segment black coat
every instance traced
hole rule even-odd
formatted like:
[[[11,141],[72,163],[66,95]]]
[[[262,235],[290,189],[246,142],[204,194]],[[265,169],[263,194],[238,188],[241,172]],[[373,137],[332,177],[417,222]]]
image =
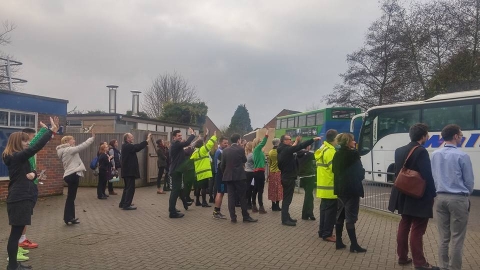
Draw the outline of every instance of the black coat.
[[[298,176],[311,176],[316,174],[316,163],[315,158],[313,153],[304,149],[297,152],[297,154],[298,174]]]
[[[231,146],[224,149],[222,153],[221,162],[220,166],[223,173],[223,181],[231,181],[246,180],[246,176],[244,168],[244,164],[245,164],[247,160],[244,148],[237,144],[232,144]]]
[[[423,197],[419,199],[412,198],[400,192],[394,186],[392,189],[388,209],[393,212],[397,209],[399,214],[403,214],[416,217],[425,218],[433,218],[433,204],[436,193],[431,167],[431,163],[429,155],[426,149],[422,145],[414,151],[406,164],[405,163],[406,168],[414,170],[420,173],[422,177],[426,182],[426,189]],[[417,142],[410,142],[410,143],[395,150],[395,175],[397,176],[402,168],[408,154],[413,147],[419,145]]]
[[[10,181],[8,187],[7,203],[11,203],[26,200],[34,201],[34,191],[36,188],[33,180],[29,180],[26,175],[33,171],[29,162],[29,158],[32,157],[45,146],[52,136],[52,132],[49,130],[33,145],[32,145],[20,152],[16,152],[10,155],[3,157],[3,160],[8,169],[9,177]]]
[[[182,142],[183,141],[174,141],[171,143],[170,152],[169,151],[170,157],[169,155],[170,161],[170,166],[169,170],[171,174],[177,171],[177,167],[178,167],[183,164],[183,163],[186,159],[184,148],[190,145],[193,140],[195,139],[195,135],[191,134],[186,141]]]
[[[293,179],[297,177],[297,168],[295,159],[293,154],[298,151],[305,148],[314,142],[313,138],[304,142],[300,143],[295,146],[292,146],[281,143],[277,149],[277,154],[278,166],[281,172],[282,178],[289,179]]]
[[[147,147],[148,143],[146,140],[138,144],[134,144],[126,142],[122,145],[122,154],[121,159],[122,167],[121,174],[122,178],[140,178],[139,164],[138,163],[137,153]]]
[[[107,154],[103,153],[102,153],[98,155],[99,173],[106,174],[110,173],[111,172],[112,164]]]
[[[334,194],[340,197],[353,197],[351,196],[360,197],[364,197],[364,191],[362,182],[365,177],[365,170],[362,165],[358,151],[350,149],[346,147],[341,147],[335,154],[332,161],[332,170],[334,174]]]

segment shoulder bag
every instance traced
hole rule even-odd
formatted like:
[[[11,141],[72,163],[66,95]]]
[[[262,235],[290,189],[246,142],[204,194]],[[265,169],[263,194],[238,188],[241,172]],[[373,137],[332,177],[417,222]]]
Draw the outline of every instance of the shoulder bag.
[[[396,179],[394,185],[398,190],[404,194],[413,198],[419,199],[419,198],[423,197],[425,191],[426,185],[426,181],[422,177],[419,172],[406,168],[405,165],[408,160],[416,148],[420,147],[415,145],[410,151],[403,165],[403,166]]]

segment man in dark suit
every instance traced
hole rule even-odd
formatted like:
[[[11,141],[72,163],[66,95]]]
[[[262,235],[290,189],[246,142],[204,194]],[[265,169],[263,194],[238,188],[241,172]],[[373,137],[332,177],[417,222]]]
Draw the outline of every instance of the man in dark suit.
[[[237,217],[235,211],[235,194],[239,194],[243,220],[245,222],[256,222],[259,220],[251,218],[247,210],[246,191],[246,175],[244,169],[244,165],[247,160],[244,149],[239,145],[240,141],[240,134],[232,134],[231,139],[232,145],[229,147],[223,150],[221,161],[221,169],[223,172],[223,182],[227,183],[228,201],[228,206],[232,224],[237,222]]]
[[[133,144],[134,136],[130,133],[126,133],[124,136],[124,142],[122,146],[121,165],[122,170],[121,171],[122,178],[124,179],[124,188],[121,200],[119,207],[125,210],[135,210],[138,208],[131,206],[135,191],[135,179],[140,178],[140,174],[138,162],[137,153],[147,147],[151,134],[149,133],[146,140],[138,144]]]
[[[409,233],[411,230],[410,242],[410,246],[415,269],[439,269],[438,267],[432,266],[426,261],[423,251],[423,238],[428,224],[429,218],[433,218],[433,205],[436,192],[431,167],[431,163],[429,155],[426,149],[422,145],[429,139],[428,126],[422,123],[418,123],[410,127],[409,135],[412,142],[395,150],[395,174],[397,177],[404,164],[406,168],[419,172],[426,183],[426,187],[425,192],[422,198],[418,199],[408,196],[402,193],[393,186],[388,209],[393,212],[397,209],[402,218],[399,224],[397,235],[397,246],[398,264],[403,265],[409,264],[413,261],[408,256],[408,243]],[[415,146],[419,146],[413,152],[405,164],[405,161],[409,153]]]

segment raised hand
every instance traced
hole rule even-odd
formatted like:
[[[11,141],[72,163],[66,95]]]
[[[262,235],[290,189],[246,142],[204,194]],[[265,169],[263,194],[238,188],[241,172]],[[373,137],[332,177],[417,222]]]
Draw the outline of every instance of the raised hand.
[[[60,126],[59,123],[59,117],[57,116],[56,115],[53,119],[56,126],[59,127]]]
[[[321,135],[320,137],[316,137],[314,139],[313,137],[314,141],[318,141],[322,139]]]
[[[41,120],[40,123],[39,123],[42,128],[47,128],[48,129],[47,125],[45,125]]]
[[[92,137],[95,137],[94,128],[95,127],[92,127],[91,132]]]
[[[265,136],[268,136],[269,130],[267,127],[266,131]]]
[[[205,137],[208,136],[209,132],[209,130],[210,129],[206,128],[205,133]]]
[[[215,130],[213,135],[216,137],[217,133]]]
[[[53,132],[57,132],[59,127],[55,124],[55,120],[51,117],[50,116],[50,120],[51,128],[50,128]],[[58,121],[58,117],[54,117],[57,119]]]
[[[193,136],[194,132],[192,128],[190,128],[188,129],[188,130],[191,136],[192,134]]]
[[[147,140],[146,138],[147,142],[150,142],[151,137],[151,133],[148,133],[147,138]]]

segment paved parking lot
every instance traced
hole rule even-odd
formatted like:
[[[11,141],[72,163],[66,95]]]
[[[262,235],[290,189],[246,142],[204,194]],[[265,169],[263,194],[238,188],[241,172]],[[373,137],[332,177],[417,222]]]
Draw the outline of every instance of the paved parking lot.
[[[167,209],[168,195],[157,195],[155,187],[137,188],[134,201],[138,211],[123,211],[118,208],[119,196],[112,196],[107,200],[97,200],[95,188],[79,188],[76,204],[77,215],[82,224],[67,227],[62,220],[65,196],[43,198],[37,205],[27,236],[39,244],[39,248],[31,251],[29,264],[35,269],[217,269],[412,269],[412,266],[401,267],[396,264],[396,230],[399,218],[390,214],[362,208],[357,226],[359,243],[369,251],[364,254],[352,254],[348,250],[336,251],[333,244],[325,242],[318,238],[318,221],[299,221],[296,227],[281,226],[279,212],[268,211],[266,215],[252,214],[260,221],[254,224],[232,223],[228,220],[214,220],[211,216],[213,209],[191,206],[183,219],[169,219]],[[469,226],[464,253],[464,269],[480,269],[480,226]],[[424,239],[426,258],[434,265],[437,260],[437,228],[432,220]],[[0,203],[0,242],[3,258],[0,263],[0,268],[6,269],[6,245],[9,229],[5,203]],[[300,219],[303,194],[295,194],[291,209],[292,217]],[[480,204],[478,198],[472,198],[472,221],[477,223]],[[228,214],[226,206],[227,198],[224,198],[223,214]],[[319,200],[315,200],[315,213],[318,213]],[[350,244],[348,237],[344,237],[346,244]]]

